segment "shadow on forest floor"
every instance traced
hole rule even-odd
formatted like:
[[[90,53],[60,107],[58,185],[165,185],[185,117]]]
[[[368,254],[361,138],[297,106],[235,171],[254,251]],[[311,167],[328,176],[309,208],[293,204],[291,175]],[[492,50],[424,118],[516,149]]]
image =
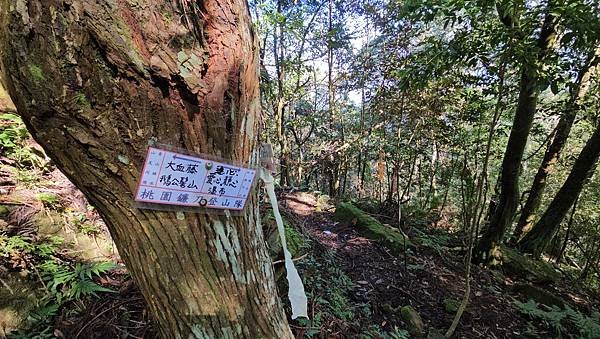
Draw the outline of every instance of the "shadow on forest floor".
[[[283,195],[281,201],[288,218],[314,243],[314,247],[323,247],[319,252],[332,252],[334,259],[327,264],[339,266],[351,281],[347,296],[349,309],[367,309],[366,312],[354,312],[354,317],[343,321],[330,312],[324,311],[330,319],[320,321],[320,327],[311,329],[322,337],[393,337],[408,325],[401,320],[400,307],[410,305],[419,313],[430,336],[445,332],[450,325],[465,290],[465,267],[462,254],[446,246],[451,242],[461,243],[458,238],[445,232],[440,237],[439,230],[425,230],[421,237],[439,237],[444,240],[434,246],[419,246],[408,250],[406,255],[397,256],[381,245],[359,235],[355,228],[335,222],[331,210],[317,211],[319,205],[314,197],[305,193]],[[538,337],[556,337],[555,329],[547,324],[522,315],[514,301],[519,299],[525,301],[522,296],[512,291],[516,281],[497,272],[473,266],[470,301],[454,337],[507,338]],[[576,307],[582,309],[587,313],[597,305],[598,300],[591,302],[589,296],[568,292],[570,287],[566,285],[550,289]],[[309,280],[307,290],[312,288],[306,266],[300,261],[298,265],[305,280]],[[311,311],[314,316],[326,308],[313,301]],[[307,331],[298,325],[296,334]],[[561,335],[570,336],[568,330]],[[310,293],[309,297],[315,297],[315,293]],[[407,334],[403,332],[396,337]]]

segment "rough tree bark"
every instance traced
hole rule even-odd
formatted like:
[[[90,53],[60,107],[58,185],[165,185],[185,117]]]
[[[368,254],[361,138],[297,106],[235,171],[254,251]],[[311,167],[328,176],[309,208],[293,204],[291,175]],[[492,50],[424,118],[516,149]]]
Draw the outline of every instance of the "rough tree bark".
[[[542,196],[546,186],[548,176],[553,172],[554,167],[558,160],[563,147],[566,142],[572,126],[580,108],[580,101],[586,94],[589,87],[589,81],[600,59],[600,47],[592,55],[580,71],[572,89],[570,97],[565,110],[558,123],[551,143],[547,149],[541,164],[535,176],[529,192],[528,197],[520,215],[519,220],[511,238],[511,243],[516,243],[525,234],[530,230],[534,223],[537,211],[541,205]]]
[[[221,337],[292,338],[274,283],[271,262],[267,253],[260,227],[256,196],[250,196],[249,207],[243,216],[234,217],[186,213],[184,219],[176,217],[176,213],[137,209],[132,204],[132,195],[140,174],[148,141],[152,139],[178,147],[243,162],[256,161],[255,149],[259,119],[258,52],[245,0],[195,2],[180,0],[149,0],[144,2],[97,0],[0,0],[0,41],[2,68],[8,91],[32,134],[58,166],[84,193],[105,220],[122,257],[140,288],[163,336],[170,338],[192,337],[213,338]]]
[[[520,250],[526,253],[531,253],[535,256],[539,256],[555,234],[568,211],[573,205],[580,193],[584,184],[592,175],[595,169],[597,161],[600,156],[600,119],[594,132],[583,148],[575,162],[571,171],[565,182],[535,226],[517,243]]]
[[[537,54],[535,60],[527,60],[523,62],[519,87],[519,94],[517,106],[503,160],[500,177],[500,194],[497,205],[491,217],[490,224],[482,236],[475,250],[474,262],[485,262],[490,260],[491,254],[503,238],[506,231],[512,223],[518,204],[520,167],[528,137],[536,110],[539,92],[539,72],[546,56],[555,39],[556,33],[556,18],[552,12],[550,2],[537,41]],[[507,15],[502,9],[498,8],[501,20],[510,29],[519,29],[518,16]]]

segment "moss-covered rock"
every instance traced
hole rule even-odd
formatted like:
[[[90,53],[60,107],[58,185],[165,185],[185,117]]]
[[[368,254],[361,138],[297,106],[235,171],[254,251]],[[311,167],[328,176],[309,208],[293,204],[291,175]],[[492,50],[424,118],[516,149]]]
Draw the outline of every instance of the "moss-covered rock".
[[[10,212],[9,208],[8,207],[4,205],[0,205],[0,218],[5,218]]]
[[[378,221],[350,203],[342,202],[336,208],[334,218],[339,222],[355,226],[362,235],[373,240],[380,241],[396,254],[403,253],[406,239],[406,246],[415,246],[397,230],[387,225],[387,227]]]
[[[418,312],[412,307],[407,305],[402,307],[400,311],[401,313],[401,317],[404,322],[407,326],[407,330],[414,336],[418,337],[422,337],[424,334],[424,324]]]
[[[101,232],[96,233],[92,232],[88,233],[82,231],[81,224],[77,224],[72,222],[66,223],[63,222],[64,218],[69,215],[53,210],[49,210],[44,213],[37,213],[33,218],[33,222],[38,228],[38,234],[42,237],[56,237],[63,240],[58,243],[56,243],[57,247],[68,252],[81,259],[87,261],[93,261],[104,260],[103,258],[110,257],[114,252],[112,240],[105,234]]]
[[[35,293],[36,289],[33,284],[15,274],[1,277],[3,283],[0,289],[0,337],[3,337],[9,333],[21,327],[25,322],[30,313],[36,306],[38,296]]]
[[[443,307],[444,305],[444,310],[448,313],[452,314],[456,313],[459,307],[460,304],[461,303],[453,299],[448,298],[444,298],[442,301]]]
[[[552,283],[557,281],[562,276],[551,265],[543,261],[529,258],[516,251],[505,246],[499,248],[500,253],[496,254],[499,258],[500,264],[504,273],[508,275],[520,277],[534,283]]]
[[[515,291],[523,295],[527,299],[532,299],[537,302],[544,305],[549,306],[557,306],[563,309],[565,309],[568,304],[565,300],[541,288],[534,286],[530,284],[515,284],[513,288]]]

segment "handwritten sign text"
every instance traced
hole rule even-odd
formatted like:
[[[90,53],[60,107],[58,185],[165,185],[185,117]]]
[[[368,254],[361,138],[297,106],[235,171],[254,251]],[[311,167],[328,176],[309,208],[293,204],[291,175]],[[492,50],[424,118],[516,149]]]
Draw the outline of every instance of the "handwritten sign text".
[[[155,148],[149,148],[135,198],[136,201],[150,203],[189,206],[196,206],[218,209],[243,210],[256,173],[256,170],[231,165]]]

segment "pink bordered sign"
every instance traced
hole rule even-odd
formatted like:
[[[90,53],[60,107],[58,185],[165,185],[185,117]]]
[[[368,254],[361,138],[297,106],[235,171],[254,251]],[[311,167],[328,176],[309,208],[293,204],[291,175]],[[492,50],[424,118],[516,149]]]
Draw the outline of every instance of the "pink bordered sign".
[[[161,149],[149,147],[138,187],[135,196],[135,201],[145,203],[229,210],[240,210],[244,208],[256,174],[256,170],[237,166],[221,162],[214,161]]]

